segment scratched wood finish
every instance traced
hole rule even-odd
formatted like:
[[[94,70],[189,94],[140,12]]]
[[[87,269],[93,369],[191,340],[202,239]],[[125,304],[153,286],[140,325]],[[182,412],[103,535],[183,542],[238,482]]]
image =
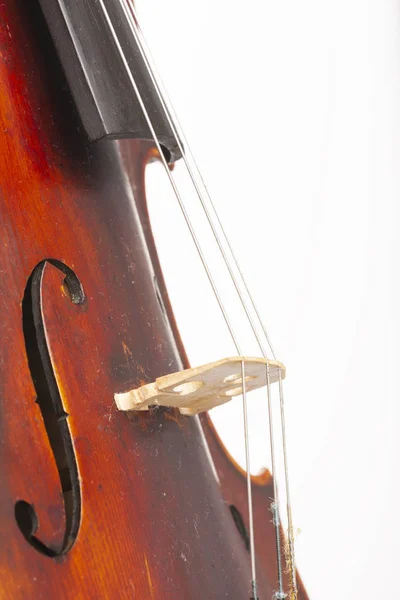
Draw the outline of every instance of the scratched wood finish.
[[[230,513],[229,503],[245,513],[245,481],[221,449],[211,428],[204,424],[222,485],[217,482],[210,464],[199,420],[181,416],[173,410],[155,409],[146,414],[118,413],[112,395],[188,365],[176,328],[154,248],[145,201],[144,168],[152,152],[147,144],[134,141],[100,143],[92,147],[86,142],[36,0],[3,0],[0,6],[0,336],[0,599],[51,598],[222,599],[242,600],[249,597],[249,554]],[[53,558],[42,554],[25,540],[15,519],[15,503],[22,500],[33,504],[39,520],[36,536],[55,552],[62,547],[66,518],[58,470],[41,413],[27,355],[22,319],[24,291],[35,267],[47,258],[62,262],[75,272],[87,296],[82,304],[73,304],[62,272],[49,262],[45,266],[41,283],[43,325],[58,388],[77,461],[82,508],[81,521],[75,545],[64,556]],[[270,599],[276,585],[273,565],[274,543],[268,508],[271,482],[255,482],[258,569],[261,600]]]

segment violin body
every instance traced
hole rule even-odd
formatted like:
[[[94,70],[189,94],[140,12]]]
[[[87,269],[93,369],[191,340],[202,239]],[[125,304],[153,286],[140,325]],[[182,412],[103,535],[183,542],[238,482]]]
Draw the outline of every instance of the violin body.
[[[22,0],[4,0],[0,7],[0,221],[1,235],[0,252],[1,344],[0,355],[0,599],[52,598],[212,599],[242,600],[250,597],[250,560],[246,545],[247,507],[245,476],[224,450],[208,419],[181,416],[176,410],[157,408],[136,414],[117,411],[114,394],[188,366],[164,284],[147,213],[144,180],[145,165],[155,157],[151,142],[131,139],[89,142],[81,123],[38,2]],[[253,479],[258,595],[261,600],[272,598],[276,585],[275,543],[269,508],[272,486],[268,472]],[[308,598],[300,582],[299,599]]]

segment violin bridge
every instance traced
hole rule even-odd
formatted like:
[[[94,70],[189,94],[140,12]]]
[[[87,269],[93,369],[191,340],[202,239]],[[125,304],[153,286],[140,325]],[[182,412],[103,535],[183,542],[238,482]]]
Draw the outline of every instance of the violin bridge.
[[[118,409],[122,411],[148,410],[150,406],[161,406],[178,408],[181,414],[192,416],[228,402],[234,397],[243,393],[242,376],[242,363],[244,363],[246,393],[267,385],[267,364],[269,368],[269,374],[270,384],[278,381],[280,370],[282,379],[285,377],[285,366],[278,361],[260,358],[242,357],[238,356],[219,360],[199,367],[191,368],[182,371],[157,378],[155,382],[143,385],[127,392],[115,394],[115,399]]]

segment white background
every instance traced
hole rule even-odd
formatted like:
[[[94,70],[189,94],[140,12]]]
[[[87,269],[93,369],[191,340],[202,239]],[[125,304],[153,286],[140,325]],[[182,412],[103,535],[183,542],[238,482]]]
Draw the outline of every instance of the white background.
[[[285,391],[294,524],[301,530],[297,537],[297,563],[312,600],[367,600],[399,597],[397,582],[399,492],[396,484],[399,468],[398,312],[400,153],[400,3],[393,0],[329,0],[233,1],[141,0],[138,7],[142,25],[153,54],[268,328],[277,353],[288,369]],[[154,227],[175,310],[193,366],[226,355],[223,326],[211,312],[211,296],[189,249],[188,237],[159,170],[149,168],[148,186]],[[253,473],[269,463],[265,399],[249,400]],[[240,400],[213,412],[231,454],[242,464],[244,459]]]

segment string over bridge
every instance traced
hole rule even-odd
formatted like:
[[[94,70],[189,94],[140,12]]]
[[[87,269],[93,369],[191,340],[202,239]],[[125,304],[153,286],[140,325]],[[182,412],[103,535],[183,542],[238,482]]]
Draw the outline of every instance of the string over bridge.
[[[146,410],[153,405],[178,408],[181,414],[192,416],[228,402],[234,397],[243,393],[242,363],[244,364],[245,382],[245,393],[267,385],[267,369],[269,373],[269,383],[279,382],[279,372],[283,380],[286,372],[284,365],[279,361],[262,358],[236,356],[222,359],[199,367],[191,368],[182,371],[157,378],[155,382],[149,383],[124,393],[115,393],[115,399],[118,409],[123,411]]]

